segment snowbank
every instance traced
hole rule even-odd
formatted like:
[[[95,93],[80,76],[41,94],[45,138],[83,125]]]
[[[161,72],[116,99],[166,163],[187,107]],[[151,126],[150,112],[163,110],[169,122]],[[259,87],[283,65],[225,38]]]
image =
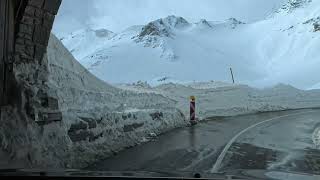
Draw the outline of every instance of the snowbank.
[[[320,126],[319,126],[314,130],[312,138],[313,142],[317,148],[320,148]]]
[[[49,97],[55,97],[58,101],[48,101],[49,104],[57,102],[57,110],[62,113],[62,121],[58,122],[43,122],[38,124],[34,121],[27,119],[23,119],[16,108],[1,108],[0,148],[0,167],[6,168],[10,167],[15,168],[80,168],[112,155],[116,152],[128,147],[136,145],[147,140],[149,135],[160,134],[170,130],[174,128],[183,126],[187,124],[184,116],[180,110],[176,107],[176,101],[167,98],[160,94],[150,93],[137,93],[116,88],[98,79],[76,61],[69,52],[56,37],[51,35],[43,65],[47,65],[48,73],[47,91],[43,92]]]
[[[214,116],[229,116],[262,112],[294,109],[307,108],[315,108],[320,107],[320,90],[312,90],[306,91],[297,89],[289,85],[280,84],[271,88],[259,89],[250,87],[245,85],[231,84],[219,82],[196,82],[198,83],[178,84],[172,84],[174,83],[160,85],[155,87],[144,87],[132,85],[123,85],[117,86],[120,88],[137,92],[152,93],[157,93],[169,98],[177,102],[177,106],[188,118],[189,108],[189,96],[196,96],[197,116],[202,119]]]
[[[56,38],[52,35],[48,49],[48,57],[50,73],[49,80],[49,85],[55,92],[59,100],[59,105],[60,109],[63,113],[63,126],[67,131],[69,143],[68,162],[67,166],[72,167],[83,167],[100,159],[107,157],[124,148],[136,145],[145,140],[145,137],[152,133],[159,134],[186,124],[185,118],[181,112],[175,106],[175,102],[159,94],[145,93],[137,93],[123,90],[113,87],[98,79],[90,73],[74,59],[71,55]]]

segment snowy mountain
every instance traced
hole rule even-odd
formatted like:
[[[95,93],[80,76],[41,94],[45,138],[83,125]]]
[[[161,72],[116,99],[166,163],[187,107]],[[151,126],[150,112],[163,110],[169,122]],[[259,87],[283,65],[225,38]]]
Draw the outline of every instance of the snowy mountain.
[[[105,29],[101,29],[95,30],[91,29],[87,29],[79,30],[70,34],[70,35],[65,37],[59,38],[74,56],[75,58],[80,59],[81,59],[87,55],[95,52],[97,49],[102,47],[108,43],[108,40],[112,39],[115,35],[114,33]]]
[[[205,80],[218,79],[225,80],[228,78],[229,66],[227,63],[217,63],[228,56],[230,60],[234,59],[233,54],[226,53],[216,48],[220,45],[213,41],[207,40],[207,36],[219,36],[226,30],[233,31],[236,27],[244,24],[234,19],[230,19],[224,22],[209,22],[205,20],[201,20],[196,23],[190,23],[181,17],[170,16],[151,22],[144,26],[137,26],[131,27],[118,34],[114,35],[111,39],[103,42],[99,38],[98,45],[89,42],[95,38],[89,37],[93,34],[90,30],[86,43],[82,44],[70,43],[67,38],[61,39],[69,50],[78,58],[80,62],[101,79],[114,83],[121,82],[134,82],[139,80],[151,82],[160,80],[166,77],[176,79],[181,81],[196,80]],[[203,79],[203,73],[212,74],[212,68],[219,64],[221,70],[206,79]],[[89,49],[96,49],[93,53]],[[119,74],[119,67],[123,73]],[[215,74],[221,77],[214,77]],[[182,72],[178,69],[184,69]],[[196,72],[202,71],[201,74]],[[210,51],[214,51],[211,55]],[[241,68],[245,68],[240,64]]]
[[[313,0],[289,0],[288,3],[284,4],[284,6],[280,9],[288,10],[286,11],[291,11],[297,8],[298,8],[302,7],[308,3],[309,3]]]
[[[319,37],[320,7],[320,2],[316,0],[291,0],[267,19],[252,23],[245,23],[233,18],[220,22],[202,19],[196,23],[189,22],[182,17],[170,16],[153,21],[145,25],[131,27],[117,34],[104,30],[101,36],[97,35],[97,30],[81,30],[63,38],[63,42],[76,58],[96,76],[111,83],[131,83],[140,80],[155,84],[172,81],[177,82],[206,81],[214,80],[223,81],[230,81],[229,67],[233,68],[237,82],[249,84],[255,86],[270,86],[280,82],[288,83],[300,88],[309,88],[320,82],[320,78],[314,75],[318,72],[317,66],[320,65],[318,49],[320,45]]]

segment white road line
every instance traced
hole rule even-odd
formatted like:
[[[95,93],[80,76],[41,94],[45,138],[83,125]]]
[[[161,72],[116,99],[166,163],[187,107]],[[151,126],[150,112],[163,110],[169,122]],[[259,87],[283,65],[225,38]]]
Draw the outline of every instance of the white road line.
[[[247,131],[260,125],[271,121],[274,120],[279,119],[285,117],[296,115],[308,113],[313,112],[315,111],[308,111],[306,112],[296,113],[280,116],[269,119],[266,120],[250,126],[247,128],[243,130],[233,137],[224,148],[223,150],[217,159],[217,160],[212,169],[211,168],[211,173],[217,173],[223,160],[225,156],[228,151],[228,150],[235,141],[238,138]]]

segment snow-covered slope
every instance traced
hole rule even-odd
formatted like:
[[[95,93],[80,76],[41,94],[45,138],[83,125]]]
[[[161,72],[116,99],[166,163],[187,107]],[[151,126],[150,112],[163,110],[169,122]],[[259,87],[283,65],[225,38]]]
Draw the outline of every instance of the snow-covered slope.
[[[60,38],[60,39],[68,49],[74,56],[77,59],[81,59],[85,57],[87,55],[93,53],[98,49],[108,44],[108,40],[112,39],[115,35],[114,33],[105,29],[101,29],[95,30],[89,28],[87,29],[82,29],[72,33],[69,35],[65,37]]]
[[[209,22],[205,20],[201,20],[196,23],[190,23],[181,17],[170,16],[151,22],[144,26],[138,26],[132,27],[118,34],[108,41],[104,47],[98,49],[93,53],[87,51],[86,56],[78,60],[94,74],[100,78],[111,83],[134,82],[139,80],[151,82],[163,79],[164,77],[181,81],[204,80],[223,80],[225,81],[229,79],[229,68],[232,64],[235,58],[234,53],[227,53],[217,48],[221,45],[207,36],[211,36],[212,38],[221,36],[227,29],[230,33],[244,24],[234,19],[230,19],[224,22]],[[244,66],[245,62],[237,63],[240,69],[253,72]],[[77,56],[75,50],[71,52]],[[62,39],[65,44],[67,39]],[[241,61],[246,61],[242,57]],[[87,42],[85,46],[91,43]],[[78,49],[86,49],[82,47]]]
[[[289,83],[300,88],[309,88],[320,81],[319,77],[315,75],[320,64],[320,55],[317,51],[320,46],[319,36],[320,4],[319,0],[291,0],[267,19],[249,24],[244,23],[232,18],[222,22],[209,21],[204,19],[194,23],[189,22],[182,17],[171,16],[153,21],[143,26],[134,26],[117,34],[113,34],[102,40],[96,37],[92,37],[92,31],[82,34],[86,40],[78,44],[71,41],[69,36],[63,39],[64,43],[85,67],[98,77],[108,82],[115,83],[134,82],[140,80],[150,82],[154,84],[160,83],[163,78],[174,82],[207,81],[211,80],[230,81],[229,67],[233,68],[237,82],[258,86],[269,86],[280,82]]]

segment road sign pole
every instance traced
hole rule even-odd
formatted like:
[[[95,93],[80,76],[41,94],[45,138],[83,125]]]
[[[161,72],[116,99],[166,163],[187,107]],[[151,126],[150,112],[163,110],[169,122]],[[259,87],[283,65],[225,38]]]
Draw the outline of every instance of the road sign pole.
[[[195,109],[196,105],[195,107],[195,98],[194,96],[190,96],[190,122],[192,125],[196,124]]]
[[[230,69],[231,75],[233,83],[234,84],[235,83],[234,78],[233,72],[231,67]]]

